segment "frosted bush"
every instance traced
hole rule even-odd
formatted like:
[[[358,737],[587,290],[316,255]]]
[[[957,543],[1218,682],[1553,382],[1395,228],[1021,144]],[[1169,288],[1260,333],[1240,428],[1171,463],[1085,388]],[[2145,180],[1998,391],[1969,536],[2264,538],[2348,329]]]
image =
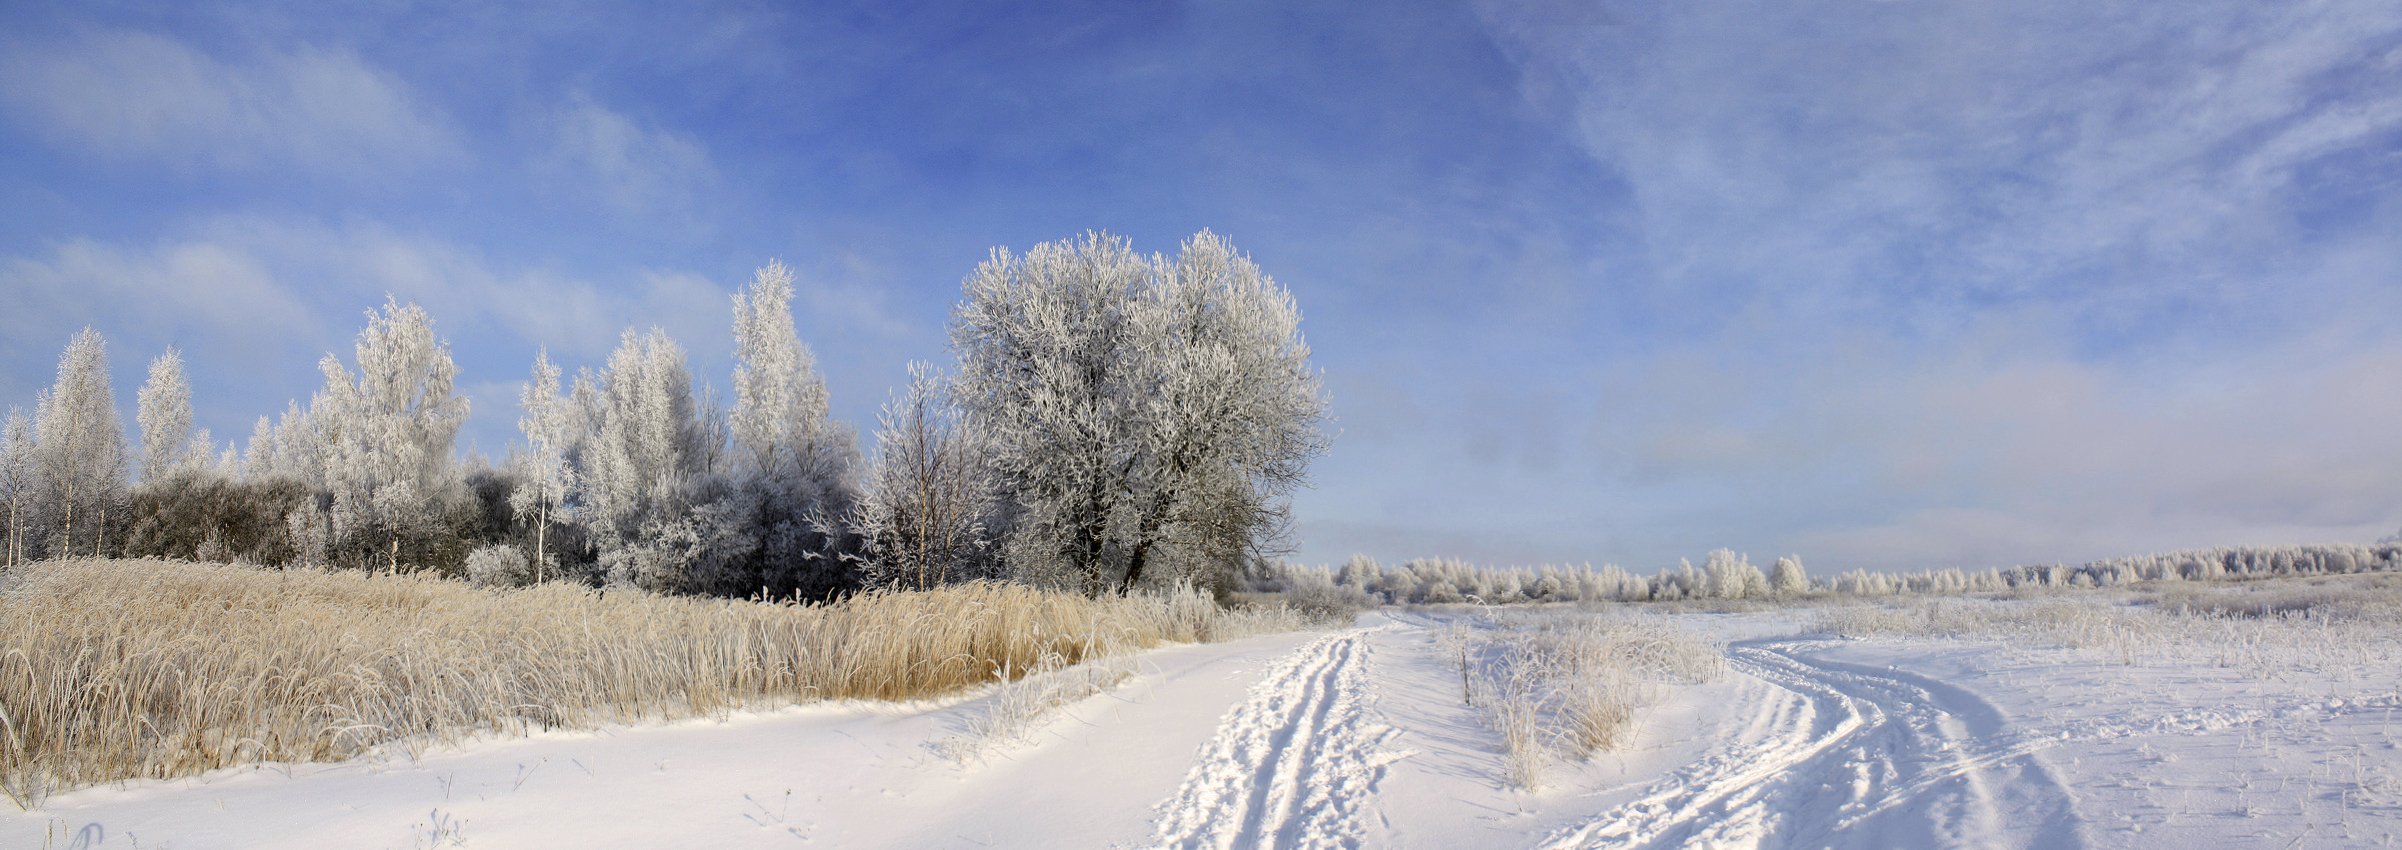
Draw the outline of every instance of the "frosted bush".
[[[476,587],[501,588],[521,587],[532,583],[533,574],[530,563],[523,552],[514,545],[503,544],[477,548],[467,556],[466,571],[469,582]]]

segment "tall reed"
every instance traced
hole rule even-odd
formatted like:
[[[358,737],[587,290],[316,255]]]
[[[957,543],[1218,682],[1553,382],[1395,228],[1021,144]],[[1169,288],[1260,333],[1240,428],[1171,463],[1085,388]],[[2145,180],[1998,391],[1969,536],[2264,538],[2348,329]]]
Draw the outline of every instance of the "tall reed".
[[[393,741],[410,748],[471,734],[725,712],[744,707],[844,698],[891,700],[933,696],[994,682],[1000,671],[1024,671],[1172,642],[1201,641],[1290,624],[1288,619],[1229,614],[1193,591],[1094,599],[999,584],[971,584],[924,592],[866,594],[832,606],[791,606],[554,585],[495,592],[440,579],[162,562],[85,560],[31,564],[0,576],[0,791],[27,808],[52,790],[130,778],[168,778],[244,763],[340,760]]]

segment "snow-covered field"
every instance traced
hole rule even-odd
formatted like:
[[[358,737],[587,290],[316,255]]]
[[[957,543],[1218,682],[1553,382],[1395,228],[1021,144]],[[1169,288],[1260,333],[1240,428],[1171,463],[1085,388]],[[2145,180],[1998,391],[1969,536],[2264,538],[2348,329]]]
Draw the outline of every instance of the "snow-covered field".
[[[1444,634],[1491,616],[1475,608],[1368,612],[1349,628],[1155,650],[1133,658],[1123,681],[1044,717],[1015,739],[977,733],[1012,694],[998,690],[940,703],[821,705],[670,724],[497,740],[338,764],[242,769],[56,794],[35,811],[0,814],[0,847],[1426,847],[2384,847],[2402,836],[2402,635],[2326,627],[2327,646],[2286,648],[2293,658],[2318,652],[2326,665],[2202,650],[2141,652],[2104,640],[2073,648],[1899,632],[1856,640],[1825,636],[1813,611],[1676,615],[1664,621],[1707,637],[1725,653],[1726,674],[1702,684],[1660,686],[1629,746],[1551,768],[1538,791],[1508,783],[1501,737],[1483,709],[1465,704],[1457,647]]]

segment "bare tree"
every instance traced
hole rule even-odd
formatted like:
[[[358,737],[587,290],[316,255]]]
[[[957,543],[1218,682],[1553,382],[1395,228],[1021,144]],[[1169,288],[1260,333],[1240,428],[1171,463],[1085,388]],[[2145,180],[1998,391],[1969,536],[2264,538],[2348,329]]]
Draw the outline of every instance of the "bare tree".
[[[1008,548],[1013,570],[1034,579],[1077,584],[1090,594],[1132,588],[1165,562],[1183,576],[1231,575],[1245,554],[1274,539],[1283,515],[1282,498],[1302,482],[1307,463],[1323,451],[1324,395],[1298,328],[1299,314],[1288,293],[1223,239],[1205,231],[1186,243],[1177,259],[1137,256],[1123,238],[1091,232],[1078,241],[1041,244],[1019,257],[1000,248],[964,282],[965,299],[955,318],[952,338],[962,360],[957,399],[975,427],[989,437],[991,466],[1017,517]]]
[[[998,520],[993,511],[991,484],[980,446],[951,399],[947,380],[928,363],[911,363],[908,390],[890,400],[881,411],[876,452],[858,510],[860,533],[866,548],[867,581],[874,585],[926,589],[955,581],[990,577],[997,553]]]

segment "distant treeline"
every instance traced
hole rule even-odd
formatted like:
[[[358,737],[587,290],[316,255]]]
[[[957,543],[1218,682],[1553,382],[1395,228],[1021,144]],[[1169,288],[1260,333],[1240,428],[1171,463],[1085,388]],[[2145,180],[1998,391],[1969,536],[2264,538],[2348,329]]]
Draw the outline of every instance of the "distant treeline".
[[[1818,594],[1857,596],[1942,595],[2008,591],[2035,587],[2112,587],[2143,581],[2198,581],[2402,571],[2402,540],[2374,544],[2332,544],[2199,549],[2109,559],[2078,565],[2036,565],[1984,570],[1942,569],[1903,573],[1848,571],[1825,579],[1809,576],[1799,556],[1783,556],[1764,572],[1745,556],[1723,549],[1710,552],[1700,568],[1686,561],[1650,576],[1638,576],[1616,566],[1482,566],[1454,559],[1419,559],[1388,567],[1361,555],[1336,568],[1283,564],[1264,566],[1245,576],[1253,591],[1286,593],[1309,604],[1364,606],[1402,604],[1560,602],[1627,602],[1784,597]]]

